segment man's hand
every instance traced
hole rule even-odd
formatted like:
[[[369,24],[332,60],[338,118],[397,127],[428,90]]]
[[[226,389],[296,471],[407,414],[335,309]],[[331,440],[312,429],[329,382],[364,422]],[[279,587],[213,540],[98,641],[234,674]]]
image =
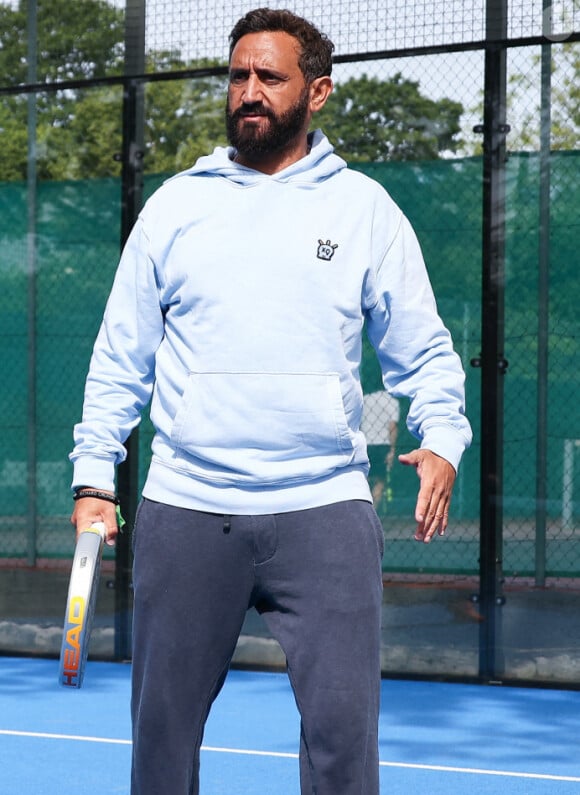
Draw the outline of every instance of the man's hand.
[[[90,497],[87,497],[76,500],[75,507],[71,519],[71,523],[76,526],[76,536],[78,541],[79,534],[96,522],[103,522],[106,529],[106,542],[109,546],[113,546],[118,532],[118,528],[116,508],[115,504],[106,500]]]
[[[452,491],[456,475],[455,470],[451,464],[443,458],[426,449],[419,449],[403,455],[399,455],[398,459],[402,464],[415,467],[420,481],[420,486],[415,513],[416,526],[415,539],[428,544],[436,532],[441,536],[444,535],[448,522],[448,517]]]

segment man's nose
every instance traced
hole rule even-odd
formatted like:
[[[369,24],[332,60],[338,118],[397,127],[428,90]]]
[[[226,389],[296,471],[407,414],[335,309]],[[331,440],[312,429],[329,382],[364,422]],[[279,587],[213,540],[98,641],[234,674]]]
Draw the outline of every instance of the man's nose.
[[[262,99],[262,89],[261,82],[256,74],[250,73],[244,87],[242,98],[245,103],[249,104],[257,102]]]

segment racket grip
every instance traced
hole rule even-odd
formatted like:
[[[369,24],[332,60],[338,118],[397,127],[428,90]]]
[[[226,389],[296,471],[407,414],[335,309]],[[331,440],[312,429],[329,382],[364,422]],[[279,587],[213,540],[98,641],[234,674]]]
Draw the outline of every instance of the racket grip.
[[[106,530],[104,522],[93,522],[89,527],[81,532],[85,532],[94,533],[100,535],[104,542],[106,538]]]

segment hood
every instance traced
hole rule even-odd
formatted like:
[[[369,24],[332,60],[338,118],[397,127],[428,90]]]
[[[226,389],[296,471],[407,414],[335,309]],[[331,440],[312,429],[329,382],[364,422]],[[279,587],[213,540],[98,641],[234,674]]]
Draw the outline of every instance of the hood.
[[[346,167],[346,162],[334,153],[334,148],[320,129],[309,134],[310,150],[306,156],[279,172],[269,175],[236,163],[233,159],[236,151],[233,147],[216,147],[212,154],[199,158],[194,166],[176,175],[173,179],[181,177],[198,175],[223,177],[241,185],[250,186],[266,179],[281,182],[319,183]]]

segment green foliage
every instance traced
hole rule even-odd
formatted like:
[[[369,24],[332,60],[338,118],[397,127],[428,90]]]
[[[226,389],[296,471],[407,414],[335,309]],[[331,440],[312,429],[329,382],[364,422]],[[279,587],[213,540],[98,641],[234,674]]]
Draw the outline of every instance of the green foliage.
[[[66,0],[38,0],[37,27],[37,82],[49,82],[59,80],[86,79],[120,73],[123,61],[124,13],[104,0],[75,0],[73,6]],[[5,85],[16,85],[26,82],[28,71],[27,45],[28,40],[27,19],[27,0],[21,0],[16,8],[0,4],[0,74]]]
[[[459,120],[463,110],[461,104],[445,99],[434,101],[421,94],[418,83],[404,79],[400,73],[388,80],[381,80],[364,75],[359,78],[352,78],[336,86],[325,107],[317,116],[316,121],[328,135],[335,145],[338,152],[350,162],[383,162],[397,160],[435,159],[443,152],[455,152],[459,144]]]
[[[24,179],[26,174],[27,160],[27,142],[26,105],[22,110],[22,103],[17,101],[14,97],[2,97],[0,101],[0,149],[2,153],[0,160],[0,181],[8,181]]]
[[[177,172],[191,166],[199,156],[208,154],[216,145],[226,145],[225,125],[224,120],[227,77],[208,76],[189,80],[152,82],[145,87],[145,157],[144,166],[147,173]],[[190,68],[211,68],[221,65],[216,61],[202,59],[188,64]],[[184,68],[184,64],[176,60],[170,64],[173,69]]]
[[[576,44],[564,44],[560,51],[556,51],[554,75],[552,127],[553,149],[576,150],[580,149],[580,45]]]
[[[509,76],[507,99],[507,113],[511,128],[507,141],[509,150],[513,152],[526,151],[536,151],[540,149],[541,120],[542,115],[541,100],[541,78],[540,74],[542,57],[547,55],[550,59],[550,150],[565,150],[572,151],[580,149],[580,47],[578,42],[553,45],[541,55],[536,55],[531,58],[529,68],[516,71]],[[482,105],[478,110],[482,115]]]
[[[25,82],[27,74],[26,23],[26,12],[25,3],[21,3],[21,7],[16,10],[6,5],[0,5],[0,73],[3,84],[10,86]]]
[[[116,175],[120,170],[111,157],[120,147],[121,119],[121,89],[97,88],[92,90],[79,91],[39,92],[35,96],[37,172],[40,179],[70,179],[89,174],[96,176]],[[35,83],[71,80],[81,80],[121,74],[123,65],[124,13],[103,0],[75,0],[73,14],[68,0],[38,0]],[[25,179],[27,166],[28,97],[24,95],[0,97],[0,147],[5,155],[0,162],[0,180]],[[17,8],[0,5],[0,73],[4,85],[8,86],[26,83],[30,77],[28,70],[28,55],[27,2],[21,0]]]
[[[37,166],[39,179],[65,180],[78,179],[88,176],[97,177],[116,176],[120,174],[120,165],[113,157],[121,151],[122,133],[122,87],[112,86],[77,92],[74,102],[64,97],[56,97],[51,123],[40,123],[37,128],[38,150]]]

